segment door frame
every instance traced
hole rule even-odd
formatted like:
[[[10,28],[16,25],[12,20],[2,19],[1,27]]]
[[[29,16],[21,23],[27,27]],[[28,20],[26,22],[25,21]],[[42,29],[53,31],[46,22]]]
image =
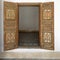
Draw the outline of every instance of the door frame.
[[[51,3],[51,4],[54,4],[54,2],[44,2],[44,3],[16,3],[17,4],[17,12],[18,12],[17,20],[18,20],[17,24],[19,29],[19,6],[39,6],[39,43],[40,43],[40,46],[41,48],[44,49],[44,48],[42,48],[42,27],[41,27],[41,23],[42,23],[42,11],[41,11],[42,9],[41,8],[42,8],[42,4],[48,3],[48,4]],[[53,29],[52,29],[53,31],[52,31],[52,34],[53,34],[53,46],[54,46],[54,27],[53,27]],[[53,26],[54,26],[54,15],[53,15]],[[5,39],[5,35],[4,35],[4,39]],[[53,7],[53,10],[54,10],[54,7]],[[20,37],[17,37],[17,39]],[[4,40],[4,42],[6,41]],[[54,50],[54,48],[52,50]],[[5,3],[5,0],[4,3]],[[13,2],[10,2],[13,3]],[[5,19],[5,16],[4,19]],[[54,11],[53,12],[54,13]],[[18,42],[17,43],[18,44]],[[5,45],[5,43],[4,44]],[[9,2],[8,3],[9,3]],[[5,15],[5,14],[4,15]],[[17,31],[18,31],[18,30]],[[4,33],[5,34],[5,33]],[[48,50],[49,50],[49,49]]]

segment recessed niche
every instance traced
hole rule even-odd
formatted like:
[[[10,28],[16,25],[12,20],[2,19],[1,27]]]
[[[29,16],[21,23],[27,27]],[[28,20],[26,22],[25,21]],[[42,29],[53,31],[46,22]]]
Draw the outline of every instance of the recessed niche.
[[[26,46],[30,47],[37,46],[38,48],[39,44],[39,7],[37,6],[20,6],[19,9],[19,46]]]

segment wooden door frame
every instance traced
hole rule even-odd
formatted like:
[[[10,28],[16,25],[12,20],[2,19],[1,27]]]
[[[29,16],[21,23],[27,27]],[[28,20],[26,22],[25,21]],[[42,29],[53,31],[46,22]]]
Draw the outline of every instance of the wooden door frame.
[[[18,7],[18,16],[19,14],[19,7],[22,6],[37,6],[39,9],[39,18],[38,16],[39,20],[39,44],[40,42],[39,46],[41,47],[41,23],[40,12],[40,4],[42,3],[17,3]],[[19,23],[18,21],[18,25],[19,27]],[[19,22],[19,17],[18,20]],[[36,48],[37,48],[37,47],[36,46]]]
[[[19,6],[38,6],[39,7],[39,43],[40,43],[40,46],[43,49],[41,46],[42,46],[42,34],[41,33],[42,33],[42,27],[41,27],[41,23],[42,23],[42,11],[41,11],[42,5],[43,3],[16,3],[17,4],[17,11],[19,15]],[[19,16],[16,15],[17,16],[18,23],[17,24],[18,24],[18,28],[19,28]],[[53,28],[52,30],[53,30],[53,33],[52,33],[53,34],[53,40],[54,40],[54,27]],[[54,2],[44,2],[44,3],[54,3]],[[53,18],[53,26],[54,26],[54,18]],[[5,39],[5,35],[4,35],[4,39]],[[53,10],[54,10],[54,7],[53,7]],[[17,39],[19,38],[17,37]],[[10,2],[13,3],[13,2]],[[5,17],[4,17],[5,20]],[[54,44],[54,41],[53,41]],[[54,13],[54,11],[53,12]],[[55,17],[53,16],[53,17]],[[4,41],[5,42],[5,40]],[[18,44],[18,42],[17,43]],[[55,46],[53,45],[53,46]],[[4,2],[5,3],[5,2]],[[18,30],[17,30],[18,31]],[[5,43],[4,44],[5,44]],[[54,48],[53,49],[54,49]]]

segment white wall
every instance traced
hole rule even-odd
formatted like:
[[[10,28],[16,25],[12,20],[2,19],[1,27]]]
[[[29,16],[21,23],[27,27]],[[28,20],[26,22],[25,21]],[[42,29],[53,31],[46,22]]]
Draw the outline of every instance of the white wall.
[[[55,50],[53,51],[60,51],[60,8],[59,10],[60,6],[60,0],[4,0],[6,1],[19,2],[50,2],[54,1],[54,7],[55,5],[54,10],[55,12],[54,13],[55,17],[54,15],[54,29],[55,35],[54,40],[55,38],[54,42],[55,40],[54,44],[55,42]],[[13,50],[14,51],[22,51],[20,50],[25,51],[31,51],[29,52],[34,51],[32,52],[37,51],[37,52],[40,51],[44,51],[46,50],[36,49],[34,50],[33,48],[32,50],[26,49],[28,50],[24,49],[26,50],[21,49],[19,50],[20,49],[15,50],[17,49]],[[50,52],[51,52],[51,51],[50,50]]]
[[[0,52],[4,51],[3,50],[3,0],[0,0]]]
[[[5,1],[14,2],[19,2],[17,3],[22,2],[51,2],[56,0],[3,0]]]

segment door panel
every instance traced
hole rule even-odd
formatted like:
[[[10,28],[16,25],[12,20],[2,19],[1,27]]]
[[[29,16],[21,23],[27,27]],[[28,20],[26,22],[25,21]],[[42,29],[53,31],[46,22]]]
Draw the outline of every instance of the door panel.
[[[4,50],[10,50],[18,47],[18,7],[16,3],[6,2],[4,2]]]
[[[53,50],[54,48],[54,3],[52,2],[48,2],[50,3],[41,3],[40,6],[40,25],[41,23],[40,27],[41,31],[40,29],[40,36],[41,42],[40,40],[41,48],[46,49]]]

